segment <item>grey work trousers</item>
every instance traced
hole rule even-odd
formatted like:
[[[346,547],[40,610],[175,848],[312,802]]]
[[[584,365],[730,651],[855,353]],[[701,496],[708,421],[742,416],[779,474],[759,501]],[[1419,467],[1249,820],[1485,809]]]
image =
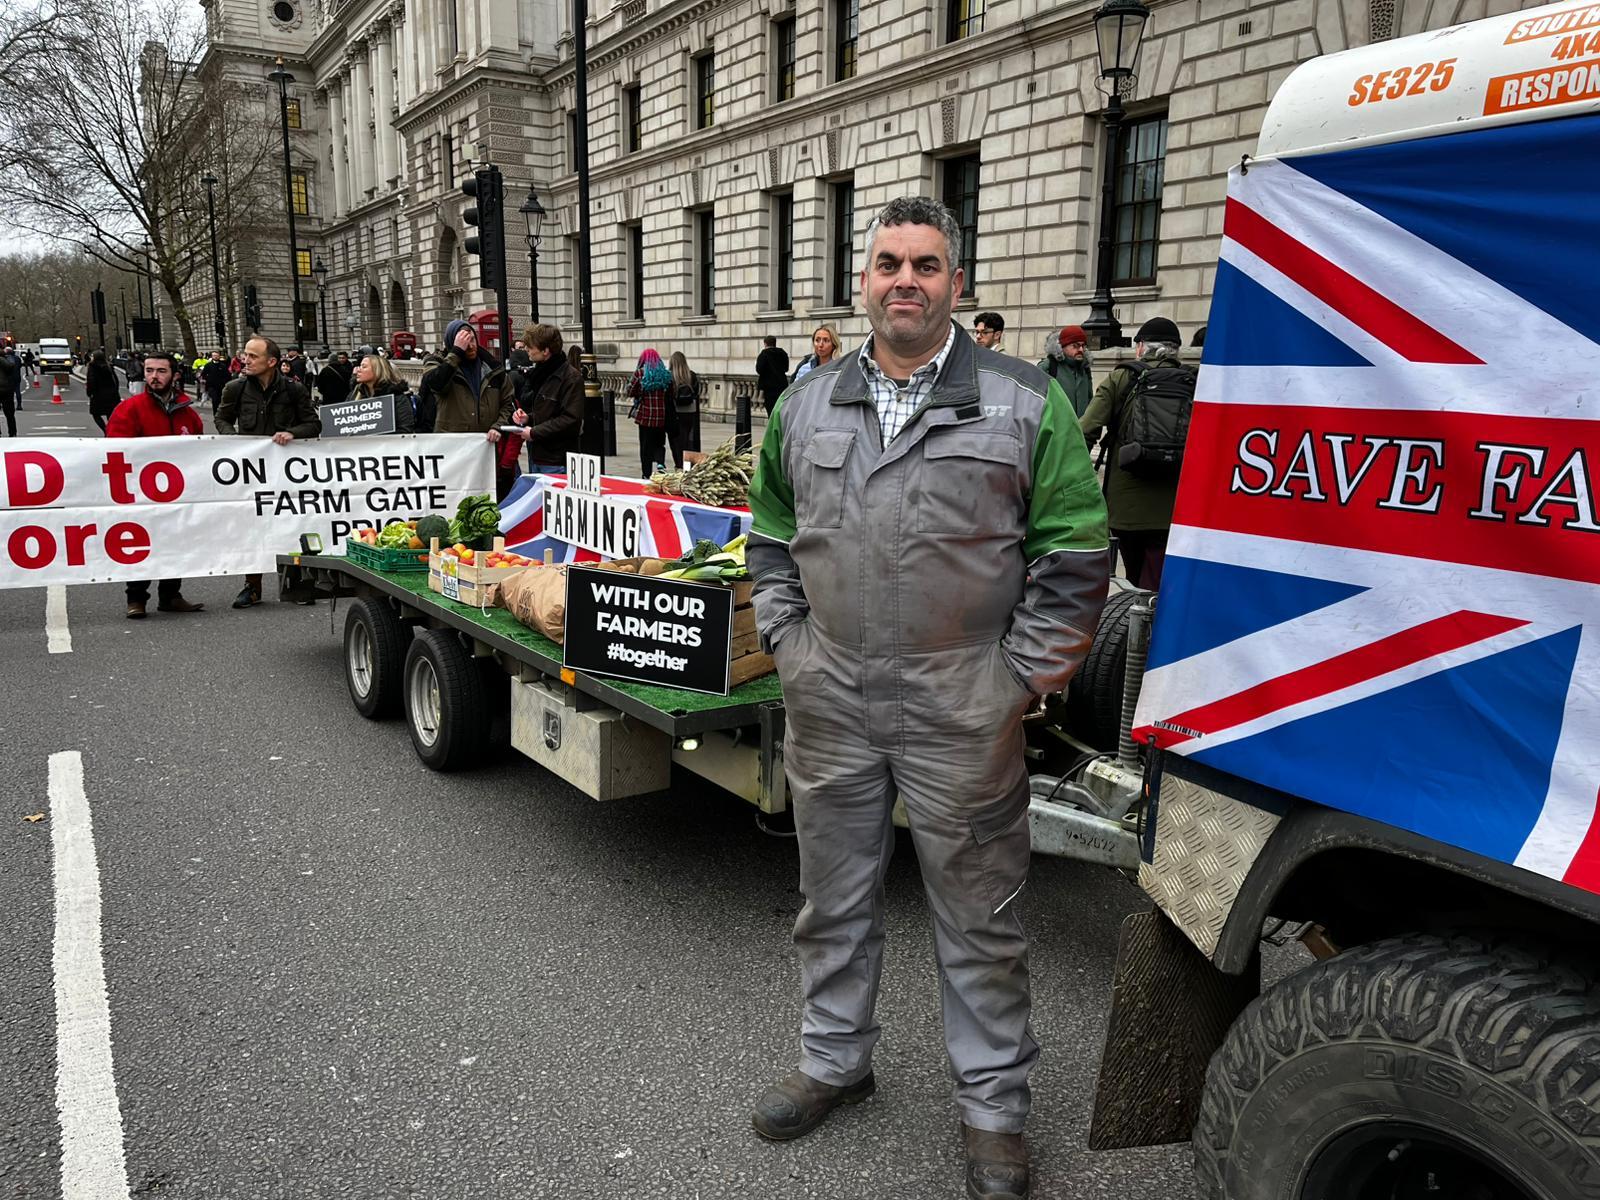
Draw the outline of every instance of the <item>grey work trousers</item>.
[[[895,795],[903,798],[934,924],[946,1044],[960,1119],[976,1129],[1020,1133],[1030,1106],[1028,1078],[1039,1052],[1031,1031],[1027,944],[1016,899],[1027,877],[1030,847],[1021,715],[1031,698],[1001,658],[998,643],[896,658],[876,668],[860,651],[832,645],[808,620],[782,633],[776,655],[784,688],[786,713],[785,760],[798,836],[805,904],[794,927],[804,993],[800,1070],[822,1082],[843,1086],[866,1076],[880,1031],[874,1013],[882,967],[886,869],[895,843],[891,817]],[[866,696],[883,677],[891,679],[902,700],[900,725],[890,737],[868,727]]]

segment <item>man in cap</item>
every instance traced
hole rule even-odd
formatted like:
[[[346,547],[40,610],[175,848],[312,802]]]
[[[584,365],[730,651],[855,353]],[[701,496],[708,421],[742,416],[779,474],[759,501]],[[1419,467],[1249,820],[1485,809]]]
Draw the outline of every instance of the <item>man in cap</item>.
[[[1093,392],[1092,377],[1088,358],[1085,333],[1081,326],[1069,325],[1050,337],[1045,356],[1036,365],[1059,384],[1072,405],[1075,415],[1081,418],[1091,401]]]

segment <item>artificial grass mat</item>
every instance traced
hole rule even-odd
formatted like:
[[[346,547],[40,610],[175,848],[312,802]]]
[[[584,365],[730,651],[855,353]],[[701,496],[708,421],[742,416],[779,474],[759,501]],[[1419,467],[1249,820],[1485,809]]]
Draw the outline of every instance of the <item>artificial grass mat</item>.
[[[781,700],[782,694],[777,672],[772,672],[735,687],[727,697],[629,682],[597,676],[607,685],[657,710],[673,715]],[[428,589],[428,572],[375,572],[389,582],[419,596],[425,596],[441,608],[451,610],[468,621],[491,630],[551,659],[559,666],[562,658],[562,647],[542,634],[524,625],[507,611],[498,607],[485,610],[451,601]]]

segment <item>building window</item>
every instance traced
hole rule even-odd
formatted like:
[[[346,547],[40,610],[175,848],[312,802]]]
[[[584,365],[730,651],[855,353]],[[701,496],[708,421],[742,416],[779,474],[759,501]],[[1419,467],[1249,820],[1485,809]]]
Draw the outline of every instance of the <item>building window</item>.
[[[715,311],[715,238],[714,211],[709,209],[695,211],[693,219],[694,231],[693,245],[695,270],[694,277],[695,297],[695,313],[702,315],[713,315]]]
[[[581,248],[580,237],[570,236],[565,239],[570,272],[571,290],[570,296],[572,321],[576,324],[581,320],[582,299],[579,272],[579,264]]]
[[[568,172],[576,172],[578,168],[578,127],[576,111],[569,111],[566,115],[565,121],[566,131],[566,163]]]
[[[625,153],[633,153],[642,149],[642,86],[637,82],[623,89],[623,133]]]
[[[634,223],[626,227],[628,254],[629,302],[629,319],[636,321],[644,321],[644,247],[642,223]]]
[[[983,31],[986,0],[948,0],[946,39],[951,42],[977,35]]]
[[[796,93],[796,20],[792,15],[773,22],[774,103],[793,99]]]
[[[794,285],[794,201],[792,191],[773,195],[771,209],[773,236],[773,267],[771,307],[775,310],[789,310],[793,308]]]
[[[1155,281],[1168,123],[1165,114],[1123,124],[1118,130],[1113,218],[1113,285],[1147,284]]]
[[[830,304],[836,308],[850,305],[853,293],[854,233],[854,189],[852,180],[833,184],[831,188],[831,207],[832,227],[830,239],[832,273],[830,283]]]
[[[302,128],[300,100],[291,97],[287,102],[287,122],[290,129],[297,130]]]
[[[291,189],[292,203],[294,214],[302,216],[309,215],[307,175],[303,172],[292,172],[291,177]]]
[[[693,60],[693,69],[695,104],[695,129],[703,129],[713,127],[715,118],[715,88],[714,49],[708,49]]]
[[[857,42],[859,30],[859,0],[834,0],[834,10],[836,37],[835,46],[835,77],[838,82],[855,78],[857,67]]]
[[[296,250],[296,275],[303,277],[310,277],[312,265],[312,253],[308,250]]]
[[[298,311],[297,332],[299,340],[316,342],[318,336],[317,327],[317,303],[313,300],[303,300],[299,302]]]
[[[976,154],[947,160],[943,164],[943,201],[955,216],[961,230],[960,261],[954,265],[964,271],[963,297],[974,293],[976,278],[976,256],[979,195],[980,159]]]
[[[453,135],[450,130],[445,130],[442,136],[442,153],[443,159],[442,168],[445,181],[448,187],[453,187],[455,182],[454,167],[454,154]]]

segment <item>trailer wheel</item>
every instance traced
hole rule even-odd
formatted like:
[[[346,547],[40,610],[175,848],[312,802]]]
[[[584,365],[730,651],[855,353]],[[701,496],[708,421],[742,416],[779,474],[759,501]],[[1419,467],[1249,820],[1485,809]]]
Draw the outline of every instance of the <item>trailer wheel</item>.
[[[1557,954],[1462,936],[1411,935],[1362,946],[1301,971],[1263,994],[1243,1013],[1210,1065],[1194,1141],[1203,1195],[1214,1200],[1559,1200],[1600,1196],[1600,1008],[1595,972]]]
[[[408,638],[408,629],[385,603],[370,597],[356,599],[348,612],[344,630],[345,671],[347,684],[354,706],[362,716],[373,720],[398,715],[401,706],[402,676]]]
[[[415,751],[424,764],[437,771],[450,771],[466,766],[481,758],[489,717],[483,677],[478,665],[452,632],[439,630],[418,630],[407,653],[404,666],[404,696],[407,725]]]
[[[1136,602],[1148,593],[1130,590],[1112,593],[1105,605],[1094,639],[1082,665],[1069,683],[1065,700],[1065,728],[1086,743],[1100,750],[1116,749],[1119,737],[1128,644],[1128,614]]]

